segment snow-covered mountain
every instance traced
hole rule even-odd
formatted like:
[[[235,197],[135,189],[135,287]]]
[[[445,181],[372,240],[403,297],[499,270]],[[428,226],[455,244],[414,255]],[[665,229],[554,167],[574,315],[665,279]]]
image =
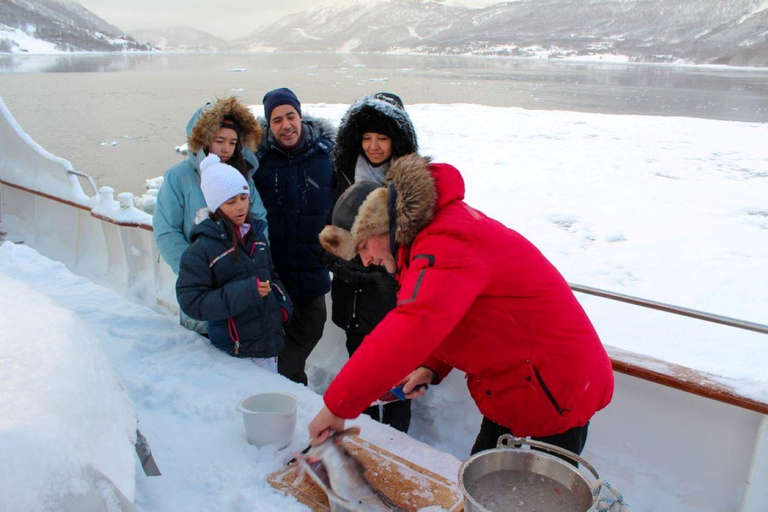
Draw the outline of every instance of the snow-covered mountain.
[[[433,0],[375,0],[320,7],[286,17],[234,43],[232,49],[276,48],[281,50],[414,52],[431,53],[497,55],[547,55],[551,57],[592,54],[613,54],[624,55],[635,61],[683,61],[737,65],[768,66],[768,0],[522,0],[496,4],[482,9],[452,6]]]
[[[64,0],[1,0],[0,5],[0,52],[36,51],[41,43],[47,48],[58,51],[103,51],[152,50],[149,46],[137,43],[119,29],[100,18],[76,2]]]
[[[184,26],[168,26],[166,27],[147,29],[137,29],[129,31],[135,40],[143,42],[164,50],[193,51],[202,51],[206,52],[215,51],[225,48],[227,44],[224,39],[218,37],[204,31]]]
[[[438,1],[426,0],[359,0],[325,6],[319,6],[303,12],[287,16],[272,24],[260,28],[245,38],[233,42],[232,49],[247,50],[265,48],[273,48],[281,50],[343,51],[386,51],[401,47],[406,48],[414,47],[416,42],[432,37],[450,28],[456,18],[468,12],[469,8],[447,5]]]

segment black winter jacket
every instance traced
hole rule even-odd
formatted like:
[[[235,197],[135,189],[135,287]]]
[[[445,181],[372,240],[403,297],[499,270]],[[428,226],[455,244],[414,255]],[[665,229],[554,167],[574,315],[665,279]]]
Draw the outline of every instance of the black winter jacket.
[[[256,186],[267,210],[271,251],[275,265],[292,299],[297,300],[309,299],[327,293],[330,288],[330,275],[320,261],[321,248],[317,237],[327,222],[333,201],[335,181],[330,155],[333,145],[331,139],[335,134],[333,128],[324,121],[305,116],[302,121],[302,137],[304,144],[300,150],[287,151],[278,144],[270,132],[264,139],[258,153],[259,169],[254,177]]]
[[[332,302],[332,321],[347,332],[367,334],[396,306],[397,281],[381,267],[364,267],[358,257],[348,262],[325,252],[323,260],[334,275],[331,292]],[[355,182],[355,166],[361,152],[362,135],[365,127],[372,124],[386,127],[392,141],[394,158],[417,151],[418,147],[415,130],[406,111],[375,95],[364,97],[351,106],[342,118],[339,128],[336,145],[332,153],[337,182],[334,203],[346,189]]]
[[[264,231],[266,224],[262,221],[250,219],[254,223],[242,242],[237,245],[237,260],[232,249],[232,224],[225,220],[215,221],[208,217],[194,228],[191,235],[192,243],[182,255],[176,289],[179,304],[184,313],[195,319],[207,321],[211,342],[218,348],[232,355],[263,358],[276,356],[284,342],[282,307],[289,316],[294,308],[274,268]],[[270,281],[271,291],[264,299],[258,294],[256,278]]]

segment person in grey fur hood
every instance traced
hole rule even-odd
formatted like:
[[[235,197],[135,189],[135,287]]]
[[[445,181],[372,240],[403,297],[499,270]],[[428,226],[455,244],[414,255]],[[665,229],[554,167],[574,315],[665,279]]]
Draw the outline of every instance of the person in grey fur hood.
[[[335,202],[353,183],[368,182],[383,186],[391,160],[418,151],[418,145],[415,130],[400,98],[392,93],[382,92],[359,99],[351,106],[342,118],[333,155],[334,169],[337,179]],[[384,267],[373,265],[365,268],[358,256],[349,262],[325,252],[322,258],[334,275],[331,292],[332,300],[332,321],[345,331],[347,351],[351,356],[362,343],[365,336],[395,307],[397,283]],[[364,412],[377,420],[406,433],[411,420],[410,400],[382,405],[381,411],[377,405],[368,409]]]
[[[285,345],[278,358],[279,373],[293,381],[307,385],[308,381],[305,369],[306,360],[322,336],[327,316],[325,296],[330,289],[330,275],[320,260],[321,248],[317,237],[329,218],[334,195],[335,181],[330,156],[336,131],[329,123],[302,114],[301,102],[289,88],[279,88],[266,93],[263,99],[266,135],[258,151],[259,171],[255,177],[255,184],[266,207],[272,258],[295,306],[293,317],[286,327]]]

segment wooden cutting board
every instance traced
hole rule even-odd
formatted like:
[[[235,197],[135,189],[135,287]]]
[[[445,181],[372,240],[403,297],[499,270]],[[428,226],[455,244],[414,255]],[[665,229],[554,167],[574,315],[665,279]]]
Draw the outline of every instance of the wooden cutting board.
[[[368,481],[396,504],[405,510],[415,512],[424,507],[439,506],[447,510],[459,512],[463,510],[463,496],[457,484],[441,476],[391,453],[356,436],[346,436],[343,441],[345,448],[365,468]],[[281,469],[269,476],[268,481],[275,488],[295,498],[316,512],[330,512],[328,499],[322,489],[306,474],[295,486],[294,484],[299,478],[299,471],[296,463]]]

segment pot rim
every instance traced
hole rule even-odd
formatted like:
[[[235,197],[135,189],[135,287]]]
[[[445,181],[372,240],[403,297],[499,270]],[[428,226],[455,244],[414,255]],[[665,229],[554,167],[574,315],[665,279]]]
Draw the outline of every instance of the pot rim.
[[[524,438],[515,437],[509,434],[504,434],[499,439],[495,448],[479,452],[471,456],[460,465],[458,476],[458,484],[466,502],[467,501],[480,512],[490,512],[469,494],[464,482],[464,474],[467,468],[475,461],[486,456],[502,452],[521,453],[532,453],[536,456],[544,458],[565,466],[580,476],[592,491],[592,501],[587,511],[593,510],[599,499],[602,484],[598,483],[600,477],[592,465],[575,453],[550,444]],[[572,466],[562,459],[544,451],[523,450],[521,446],[514,446],[526,444],[544,449],[549,448],[568,457],[582,464],[594,477],[594,481],[590,481],[586,472],[579,468]]]

